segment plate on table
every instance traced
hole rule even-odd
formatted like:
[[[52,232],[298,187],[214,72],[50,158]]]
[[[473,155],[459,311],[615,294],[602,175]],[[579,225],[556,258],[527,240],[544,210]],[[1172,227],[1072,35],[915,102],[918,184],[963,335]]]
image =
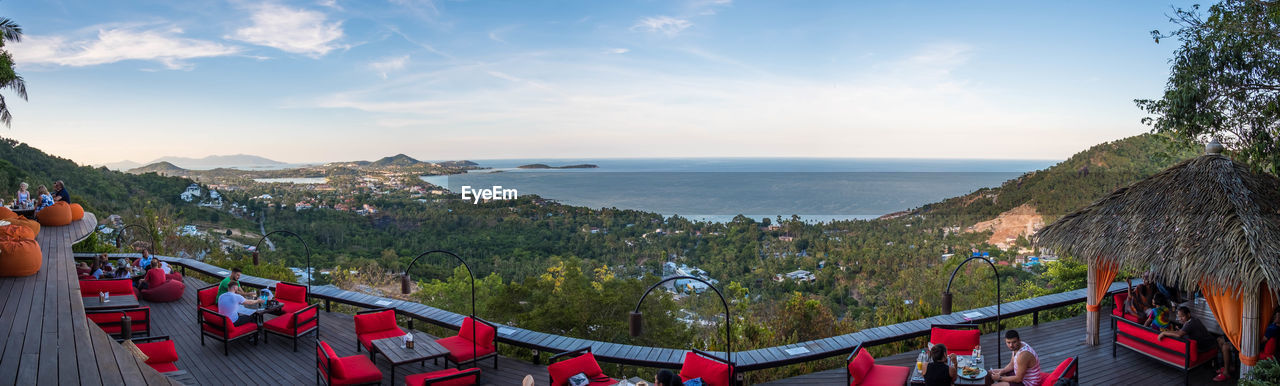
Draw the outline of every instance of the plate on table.
[[[987,376],[988,371],[985,369],[973,367],[963,367],[958,370],[958,375],[963,378],[972,380],[981,379]]]

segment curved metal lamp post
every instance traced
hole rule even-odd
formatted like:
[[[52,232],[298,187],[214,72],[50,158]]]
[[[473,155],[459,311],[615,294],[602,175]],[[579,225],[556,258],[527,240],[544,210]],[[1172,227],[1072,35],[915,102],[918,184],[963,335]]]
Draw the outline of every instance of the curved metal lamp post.
[[[303,244],[306,254],[306,276],[308,280],[306,284],[307,288],[307,295],[310,296],[310,287],[311,283],[314,279],[310,259],[311,252],[309,247],[301,237],[295,233],[285,230],[277,230],[268,233],[261,237],[257,242],[252,255],[253,265],[259,265],[259,254],[261,243],[267,239],[271,235],[279,233],[289,235],[299,240],[299,242]]]
[[[690,276],[674,276],[662,280],[654,284],[645,292],[637,303],[635,310],[630,313],[630,336],[637,337],[642,333],[642,314],[640,311],[640,307],[648,294],[662,284],[672,280],[687,279],[694,280],[705,284],[715,292],[719,297],[725,310],[726,348],[726,361],[729,362],[730,368],[728,384],[733,385],[733,377],[731,353],[732,353],[730,319],[729,308],[725,299],[720,291],[713,285],[699,278]]]
[[[150,249],[152,253],[156,253],[158,245],[156,241],[154,233],[151,229],[144,226],[136,224],[129,224],[120,228],[117,232],[115,240],[118,251],[122,246],[120,243],[125,230],[132,228],[139,228],[145,231],[152,243]]]
[[[401,280],[401,292],[406,295],[410,294],[411,281],[409,271],[416,262],[421,258],[430,254],[439,253],[445,254],[453,257],[460,262],[467,271],[470,278],[471,300],[470,318],[473,324],[480,322],[476,319],[475,308],[475,284],[474,275],[471,269],[464,259],[454,253],[444,250],[432,250],[423,253],[415,257],[409,264],[402,273]],[[474,325],[472,331],[473,353],[477,352],[476,329]],[[478,357],[474,355],[471,361],[472,366],[477,366],[478,361]]]
[[[947,315],[951,314],[952,308],[952,294],[950,291],[951,286],[958,271],[967,263],[974,260],[981,260],[987,262],[993,271],[995,277],[996,285],[997,316],[996,323],[997,331],[996,360],[997,366],[1000,362],[1000,354],[1001,348],[999,332],[1002,330],[1000,323],[1001,317],[1000,304],[1001,306],[999,275],[994,263],[986,257],[986,253],[980,255],[975,251],[972,256],[968,258],[957,266],[951,275],[946,289],[942,294],[942,314]]]

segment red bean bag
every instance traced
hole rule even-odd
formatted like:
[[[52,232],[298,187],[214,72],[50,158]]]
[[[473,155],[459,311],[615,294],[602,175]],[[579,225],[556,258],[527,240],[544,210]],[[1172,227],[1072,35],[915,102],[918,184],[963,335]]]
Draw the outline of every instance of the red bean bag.
[[[148,271],[144,279],[147,284],[147,288],[140,291],[142,299],[153,302],[171,302],[180,299],[185,289],[185,284],[181,281],[168,280],[162,269],[158,268],[154,268]]]
[[[71,217],[72,221],[77,221],[81,220],[84,216],[84,211],[83,207],[79,204],[74,203],[69,205],[71,212]]]
[[[8,208],[9,207],[0,206],[0,220],[8,220],[8,219],[20,217],[20,216]]]
[[[0,239],[0,276],[9,277],[17,277],[33,275],[41,269],[43,259],[40,247],[35,240],[25,239]]]
[[[72,220],[72,211],[69,205],[64,202],[58,202],[36,212],[37,221],[44,226],[62,226],[69,225]]]
[[[0,226],[0,239],[11,239],[34,240],[35,236],[34,232],[29,228],[18,225],[11,224],[9,225]]]
[[[39,222],[21,217],[5,220],[10,222],[11,224],[20,226],[25,227],[31,230],[34,235],[38,235],[40,232],[41,226]]]

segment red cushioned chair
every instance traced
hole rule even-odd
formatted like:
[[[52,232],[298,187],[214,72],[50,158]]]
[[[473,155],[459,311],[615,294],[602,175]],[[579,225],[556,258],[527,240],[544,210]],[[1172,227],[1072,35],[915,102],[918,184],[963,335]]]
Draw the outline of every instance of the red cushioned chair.
[[[144,306],[139,308],[107,310],[86,310],[85,312],[88,319],[96,324],[105,332],[115,337],[121,337],[122,331],[122,317],[127,314],[131,321],[130,326],[131,332],[130,336],[150,336],[150,307]]]
[[[1070,379],[1077,380],[1078,384],[1078,362],[1076,357],[1071,357],[1064,360],[1058,365],[1056,367],[1052,373],[1041,373],[1041,385],[1051,386],[1061,379]]]
[[[408,375],[405,379],[405,386],[466,386],[475,385],[479,383],[480,368],[471,368],[464,370],[451,368],[427,373]]]
[[[948,353],[953,353],[960,356],[971,355],[974,348],[978,346],[980,341],[981,332],[978,325],[970,324],[931,324],[930,338],[929,342],[932,344],[945,344]]]
[[[167,336],[157,336],[148,338],[134,339],[132,340],[141,351],[149,357],[145,363],[157,371],[163,373],[177,371],[179,370],[174,363],[179,360],[178,354],[174,342]]]
[[[82,297],[97,297],[100,292],[107,292],[114,296],[126,295],[135,296],[137,295],[133,286],[133,281],[128,278],[120,279],[79,280]]]
[[[458,335],[439,339],[435,341],[447,349],[450,353],[445,356],[447,362],[453,362],[459,369],[463,362],[470,361],[474,363],[490,357],[494,358],[494,368],[498,369],[496,346],[496,326],[484,320],[479,320],[478,326],[471,317],[465,317],[459,331]],[[476,340],[472,343],[473,335]]]
[[[206,309],[216,313],[217,311],[216,297],[217,293],[218,285],[215,284],[198,289],[197,294],[197,307],[196,314],[198,323],[202,320],[201,309]]]
[[[1116,355],[1117,346],[1124,346],[1137,352],[1183,371],[1184,375],[1184,383],[1189,383],[1189,370],[1209,362],[1216,357],[1218,349],[1217,345],[1204,352],[1198,352],[1197,341],[1182,337],[1165,337],[1158,340],[1159,331],[1113,315],[1112,319],[1117,328],[1113,336],[1113,359]]]
[[[380,385],[383,375],[370,359],[361,355],[356,355],[345,357],[338,357],[331,347],[326,342],[320,341],[317,346],[317,384],[323,379],[327,385]]]
[[[1121,292],[1113,295],[1113,302],[1114,306],[1112,310],[1112,315],[1120,317],[1124,319],[1132,321],[1136,323],[1139,322],[1138,316],[1124,312],[1125,308],[1124,304],[1128,296],[1128,292]],[[1110,324],[1114,333],[1116,327],[1114,323]]]
[[[602,370],[591,351],[591,347],[587,346],[576,350],[561,353],[551,357],[547,368],[551,386],[557,386],[568,385],[568,378],[580,373],[585,374],[590,381],[589,386],[604,386],[617,384],[620,380],[614,379],[604,374]],[[557,358],[570,358],[558,362]]]
[[[711,386],[730,386],[733,375],[733,365],[726,360],[710,353],[695,349],[686,353],[679,375],[684,383],[695,378],[701,378],[704,385]]]
[[[148,270],[144,280],[147,284],[147,288],[140,291],[139,297],[150,302],[170,302],[180,300],[185,289],[185,284],[180,280],[173,280],[168,278],[161,268],[153,268]]]
[[[284,312],[291,313],[307,307],[307,298],[308,294],[307,287],[302,285],[284,282],[278,282],[274,291],[274,299],[282,303]]]
[[[395,337],[406,335],[406,332],[397,325],[394,308],[382,308],[358,312],[354,319],[357,341],[357,353],[362,348],[369,352],[369,359],[374,359],[374,348],[371,344],[373,340]]]
[[[264,338],[264,342],[267,341],[267,336],[273,334],[292,339],[293,341],[293,351],[297,352],[297,343],[300,337],[315,331],[318,337],[318,304],[309,306],[297,311],[276,317],[263,323]]]
[[[850,385],[905,385],[912,373],[909,367],[879,365],[874,363],[874,359],[866,349],[860,344],[853,349],[847,360],[846,373],[846,382]]]
[[[244,339],[251,339],[256,346],[259,328],[256,323],[249,323],[239,326],[234,326],[234,321],[225,316],[213,311],[206,309],[201,309],[201,323],[202,327],[201,344],[204,345],[206,336],[217,340],[223,342],[224,346],[224,356],[229,355],[229,351],[228,347],[231,342]]]

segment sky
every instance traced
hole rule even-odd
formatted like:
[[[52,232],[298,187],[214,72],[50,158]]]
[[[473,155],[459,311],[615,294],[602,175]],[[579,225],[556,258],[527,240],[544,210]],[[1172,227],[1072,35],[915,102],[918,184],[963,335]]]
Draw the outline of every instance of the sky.
[[[1177,41],[1152,42],[1151,29],[1170,30],[1171,3],[1167,1],[979,2],[916,1],[904,2],[703,0],[671,1],[448,1],[444,0],[148,1],[0,1],[0,13],[23,26],[23,41],[7,44],[28,87],[29,101],[4,93],[14,119],[0,134],[83,164],[152,160],[160,157],[252,154],[292,163],[371,159],[401,153],[425,160],[530,158],[701,157],[819,157],[1061,159],[1095,144],[1147,132],[1132,99],[1159,97]]]

